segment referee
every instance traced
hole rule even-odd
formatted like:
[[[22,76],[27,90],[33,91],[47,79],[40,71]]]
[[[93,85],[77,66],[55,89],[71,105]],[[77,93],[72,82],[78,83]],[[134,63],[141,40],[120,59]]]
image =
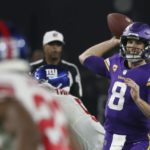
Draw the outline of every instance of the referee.
[[[68,71],[70,83],[69,86],[69,92],[73,95],[78,97],[82,97],[82,88],[80,74],[78,69],[76,65],[74,64],[61,59],[63,49],[64,43],[65,45],[63,34],[57,31],[49,31],[45,33],[43,37],[43,46],[44,58],[40,60],[30,63],[31,67],[31,74],[33,74],[36,70],[38,68],[41,66],[48,64],[49,65],[61,66],[61,68],[63,68]],[[53,71],[50,72],[53,73]]]

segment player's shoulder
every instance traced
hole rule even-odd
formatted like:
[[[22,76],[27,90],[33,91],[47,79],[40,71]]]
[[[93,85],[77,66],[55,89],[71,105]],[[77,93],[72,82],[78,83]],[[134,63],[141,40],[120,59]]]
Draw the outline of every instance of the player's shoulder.
[[[38,65],[42,63],[43,63],[43,61],[45,60],[41,59],[30,63],[30,66],[33,66]]]
[[[123,59],[123,57],[118,53],[116,54],[115,54],[110,57],[109,58],[110,61],[119,61]]]
[[[44,60],[42,59],[35,61],[30,63],[31,70],[31,74],[32,73],[39,67],[45,64]]]
[[[150,62],[148,62],[145,66],[146,69],[147,67],[147,71],[150,72]]]
[[[144,65],[144,67],[143,71],[145,71],[145,76],[148,76],[149,80],[150,78],[150,62],[148,62],[148,63]]]
[[[137,68],[137,70],[141,70],[144,74],[144,71],[146,73],[145,76],[148,75],[146,76],[150,76],[150,62],[147,63]]]
[[[49,89],[42,86],[35,81],[36,82],[32,82],[32,84],[29,88],[31,93],[34,93],[37,97],[37,98],[41,99],[40,98],[44,100],[45,101],[49,102],[55,99],[53,94],[49,91]]]
[[[116,65],[120,65],[123,60],[123,57],[118,53],[119,54],[115,54],[110,57],[107,58],[103,61],[108,64],[109,64],[109,66],[116,64]]]
[[[69,62],[65,60],[62,60],[61,62],[62,66],[68,70],[73,76],[78,75],[80,75],[79,70],[76,64]]]
[[[61,61],[62,65],[63,65],[70,68],[78,70],[76,69],[78,69],[77,65],[71,62],[64,60]]]

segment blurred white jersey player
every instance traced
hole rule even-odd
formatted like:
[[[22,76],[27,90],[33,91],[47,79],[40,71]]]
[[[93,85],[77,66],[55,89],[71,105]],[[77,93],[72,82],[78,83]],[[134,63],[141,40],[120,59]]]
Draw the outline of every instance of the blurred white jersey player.
[[[26,110],[27,110],[38,127],[41,135],[41,146],[37,150],[70,150],[69,143],[67,128],[67,123],[60,106],[56,99],[44,89],[39,87],[36,82],[27,75],[29,71],[29,64],[23,59],[27,57],[28,52],[27,51],[26,43],[25,38],[21,36],[15,33],[15,34],[10,31],[5,22],[1,21],[0,22],[1,33],[0,42],[0,60],[1,58],[0,67],[0,98],[5,97],[16,97]]]
[[[50,65],[45,65],[40,67],[35,71],[34,76],[40,83],[41,81],[41,86],[46,87],[51,94],[52,95],[59,101],[68,119],[71,130],[74,135],[75,139],[79,145],[80,149],[83,150],[102,150],[103,143],[104,137],[105,132],[103,126],[97,121],[95,117],[90,114],[80,99],[69,94],[64,90],[53,87],[55,84],[55,82],[51,81],[54,79],[50,78],[49,80],[49,73],[48,75],[46,74],[51,67]],[[63,77],[58,75],[57,78],[55,75],[54,81],[56,80],[58,81],[56,83],[60,82],[60,84],[65,85],[66,85],[65,82],[67,81],[66,76],[64,76],[65,78],[63,81]],[[53,82],[53,86],[52,87],[51,82]],[[61,70],[59,70],[55,72],[59,72]],[[56,68],[54,69],[60,69],[58,68],[54,67]],[[60,77],[60,81],[59,79]]]

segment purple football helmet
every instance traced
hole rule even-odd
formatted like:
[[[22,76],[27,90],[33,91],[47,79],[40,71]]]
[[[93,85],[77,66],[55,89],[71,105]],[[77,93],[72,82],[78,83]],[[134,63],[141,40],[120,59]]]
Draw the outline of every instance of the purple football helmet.
[[[25,38],[16,28],[11,22],[6,22],[2,20],[0,20],[0,60],[9,59],[13,59],[17,58],[22,59],[28,59],[29,57],[29,47]]]
[[[150,26],[147,24],[139,22],[135,22],[133,23],[128,26],[127,26],[122,35],[121,38],[120,48],[121,54],[125,59],[134,61],[138,61],[144,59],[149,59],[150,57]],[[137,53],[138,52],[134,53],[129,51],[127,51],[127,46],[126,48],[127,40],[129,39],[133,39],[138,40],[143,42],[145,46],[145,48],[141,50]]]

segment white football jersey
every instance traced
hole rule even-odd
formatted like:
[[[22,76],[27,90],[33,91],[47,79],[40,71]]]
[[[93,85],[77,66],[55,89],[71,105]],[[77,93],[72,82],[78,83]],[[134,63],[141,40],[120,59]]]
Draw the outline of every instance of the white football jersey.
[[[80,99],[71,95],[67,94],[67,92],[63,90],[58,89],[54,89],[56,88],[50,86],[47,82],[40,86],[47,87],[47,88],[51,94],[52,95],[59,101],[68,119],[68,121],[75,136],[80,146],[81,150],[102,150],[104,139],[105,130],[104,129],[102,125],[97,121],[95,117],[90,114]]]
[[[16,73],[16,71],[8,71],[3,68],[2,71],[0,67],[0,97],[11,95],[9,96],[15,96],[22,104],[31,115],[33,119],[39,127],[40,130],[43,138],[42,140],[43,140],[44,145],[42,149],[47,150],[70,150],[69,146],[69,142],[67,130],[67,122],[60,105],[56,99],[56,98],[52,97],[51,94],[44,89],[38,86],[37,83],[27,76],[23,76],[22,74]]]

